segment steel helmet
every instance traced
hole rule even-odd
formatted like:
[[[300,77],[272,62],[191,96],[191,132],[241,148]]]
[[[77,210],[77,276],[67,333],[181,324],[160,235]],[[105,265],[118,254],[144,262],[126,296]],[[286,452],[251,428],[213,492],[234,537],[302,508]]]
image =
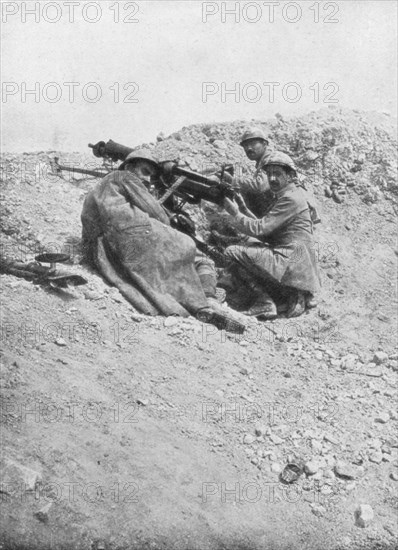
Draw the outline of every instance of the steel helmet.
[[[158,161],[154,157],[151,152],[145,149],[139,149],[129,153],[127,157],[119,167],[118,170],[124,170],[126,164],[131,163],[135,161],[141,160],[145,160],[153,165],[159,170]]]
[[[274,151],[268,158],[265,163],[262,167],[263,169],[270,165],[278,165],[287,168],[291,171],[297,176],[297,169],[293,161],[289,155],[280,151]]]
[[[240,145],[243,146],[243,143],[251,139],[261,139],[267,142],[268,144],[268,138],[264,131],[259,128],[252,127],[254,128],[250,128],[245,131],[241,138]]]

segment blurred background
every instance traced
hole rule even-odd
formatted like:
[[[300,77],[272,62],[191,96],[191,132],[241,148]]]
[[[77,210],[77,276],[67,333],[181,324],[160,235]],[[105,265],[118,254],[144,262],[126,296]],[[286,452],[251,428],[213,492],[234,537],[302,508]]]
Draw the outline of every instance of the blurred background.
[[[85,150],[88,143],[110,138],[130,146],[153,141],[160,132],[168,134],[190,124],[273,117],[277,113],[287,116],[302,114],[331,104],[361,110],[385,111],[395,116],[397,107],[396,50],[397,3],[393,1],[349,0],[334,2],[307,1],[274,3],[273,14],[264,2],[161,1],[136,2],[2,2],[2,151]],[[273,98],[269,84],[275,82]]]

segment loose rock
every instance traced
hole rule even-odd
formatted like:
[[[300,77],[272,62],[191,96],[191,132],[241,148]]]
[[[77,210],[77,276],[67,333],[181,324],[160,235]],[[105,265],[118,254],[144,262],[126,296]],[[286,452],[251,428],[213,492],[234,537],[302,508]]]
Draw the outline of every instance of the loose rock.
[[[281,473],[282,469],[282,468],[281,464],[275,462],[271,464],[271,470],[273,473],[277,473],[277,474]]]
[[[67,345],[66,341],[62,338],[59,338],[55,340],[55,344],[61,347],[65,347]]]
[[[244,437],[243,442],[245,444],[250,445],[255,441],[255,437],[254,436],[250,434],[246,434]]]
[[[389,413],[385,412],[383,413],[382,413],[377,417],[375,418],[375,422],[376,422],[380,423],[385,424],[390,420],[390,416]]]
[[[376,365],[382,364],[388,361],[388,354],[384,352],[380,351],[379,351],[374,354],[373,361]]]
[[[179,322],[179,318],[176,316],[168,316],[164,321],[164,326],[167,327],[171,327],[175,325]]]
[[[49,518],[48,517],[48,513],[53,504],[52,502],[51,502],[47,504],[42,508],[33,514],[38,520],[44,523],[47,523]]]
[[[367,504],[360,504],[355,511],[355,519],[356,525],[362,528],[366,528],[374,518],[374,514],[373,510],[371,506]]]
[[[334,470],[336,474],[340,477],[351,480],[356,479],[357,475],[357,471],[356,471],[355,467],[342,461],[338,461],[335,466]]]
[[[381,451],[374,451],[376,452],[372,452],[369,456],[369,461],[379,464],[381,463],[383,458],[383,453],[382,455]]]
[[[305,473],[308,475],[313,475],[317,473],[319,469],[320,466],[318,461],[312,460],[306,463],[304,467]]]

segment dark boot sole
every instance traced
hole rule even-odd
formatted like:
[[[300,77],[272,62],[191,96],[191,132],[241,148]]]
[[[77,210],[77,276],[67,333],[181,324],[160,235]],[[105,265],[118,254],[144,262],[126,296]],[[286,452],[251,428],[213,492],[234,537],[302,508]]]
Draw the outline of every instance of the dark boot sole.
[[[211,324],[215,326],[220,330],[224,330],[228,332],[239,334],[243,334],[245,330],[245,326],[237,321],[217,312],[206,310],[208,311],[201,311],[197,313],[196,318],[202,322]]]

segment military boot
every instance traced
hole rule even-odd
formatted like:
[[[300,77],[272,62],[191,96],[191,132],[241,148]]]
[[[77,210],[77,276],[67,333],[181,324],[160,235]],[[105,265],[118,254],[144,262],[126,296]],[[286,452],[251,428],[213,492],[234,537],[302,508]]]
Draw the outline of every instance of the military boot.
[[[208,306],[196,312],[196,318],[202,322],[212,324],[220,330],[224,330],[228,332],[239,334],[244,334],[246,327],[236,316],[232,311],[228,311],[221,307],[215,298],[208,298]]]
[[[250,316],[254,316],[262,319],[269,320],[273,319],[277,317],[277,309],[276,305],[272,299],[263,286],[258,283],[254,281],[246,282],[248,290],[252,293],[253,299],[251,307],[244,313]]]
[[[308,292],[306,292],[305,295],[305,304],[307,309],[309,309],[316,308],[318,304],[317,301],[312,293]]]
[[[305,296],[304,292],[294,289],[291,293],[289,297],[288,304],[287,317],[289,318],[293,317],[297,317],[303,314],[306,308]]]

